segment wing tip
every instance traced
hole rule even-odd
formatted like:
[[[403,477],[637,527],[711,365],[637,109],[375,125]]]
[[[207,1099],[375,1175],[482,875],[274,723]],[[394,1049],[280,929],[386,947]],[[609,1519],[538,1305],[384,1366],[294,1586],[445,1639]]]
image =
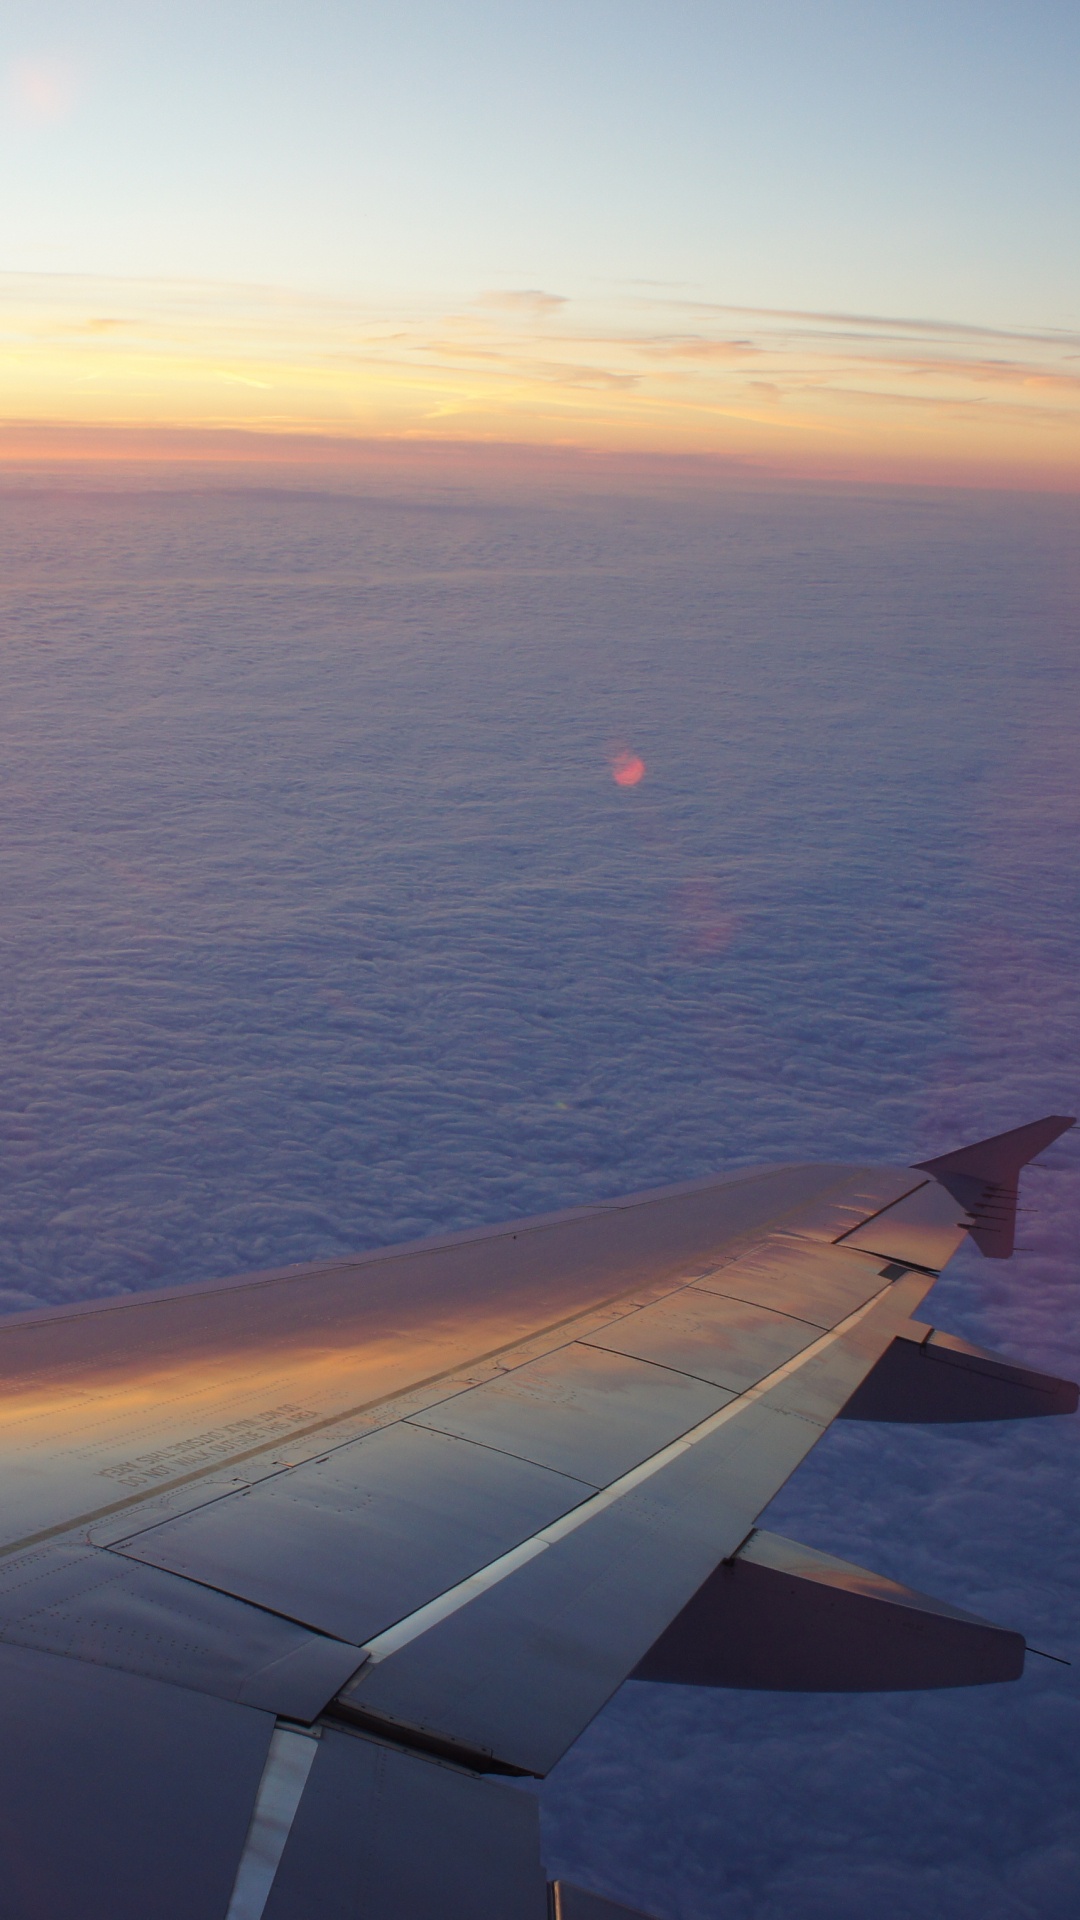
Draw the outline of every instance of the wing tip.
[[[968,1228],[973,1241],[985,1257],[1006,1259],[1013,1253],[1019,1177],[1022,1170],[1077,1122],[1074,1116],[1052,1114],[916,1164],[917,1170],[928,1172],[974,1216]]]
[[[1076,1116],[1052,1114],[996,1135],[990,1136],[914,1165],[919,1171],[965,1173],[988,1179],[1015,1178],[1025,1166],[1076,1124]]]

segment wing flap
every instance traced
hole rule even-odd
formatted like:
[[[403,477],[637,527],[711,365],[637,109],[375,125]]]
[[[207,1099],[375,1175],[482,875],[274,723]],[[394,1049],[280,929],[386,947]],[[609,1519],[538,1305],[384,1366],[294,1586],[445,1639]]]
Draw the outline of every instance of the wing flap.
[[[366,1642],[516,1547],[732,1402],[737,1390],[657,1362],[603,1349],[589,1340],[570,1343],[298,1467],[113,1543],[113,1552],[234,1595],[347,1642]],[[699,1314],[737,1329],[742,1389],[769,1375],[822,1337],[815,1326],[686,1286],[640,1315],[630,1313],[608,1324],[614,1333],[645,1320],[655,1334],[693,1293]],[[862,1256],[795,1247],[798,1268],[811,1264],[817,1309],[836,1321],[853,1298],[860,1306],[883,1286],[880,1265]],[[773,1387],[774,1405],[824,1427],[842,1403],[824,1361],[813,1360]],[[776,1275],[789,1243],[780,1241],[762,1269]],[[830,1272],[836,1300],[824,1306]],[[739,1276],[741,1262],[724,1273]]]
[[[140,1675],[305,1721],[313,1720],[364,1659],[361,1650],[154,1567],[140,1566],[98,1548],[55,1543],[0,1561],[0,1642]]]
[[[761,1512],[892,1338],[930,1283],[923,1275],[883,1286],[877,1297],[807,1351],[544,1533],[491,1569],[488,1585],[474,1579],[370,1645],[371,1658],[339,1698],[339,1707],[370,1725],[378,1723],[531,1773],[546,1774],[722,1558],[735,1552]]]
[[[114,1553],[243,1598],[345,1640],[365,1640],[587,1498],[593,1488],[527,1461],[403,1422],[341,1448],[326,1458],[144,1532],[113,1549]]]
[[[548,1920],[548,1900],[540,1853],[538,1804],[530,1795],[346,1731],[326,1729],[322,1733],[315,1760],[284,1846],[261,1920],[355,1920],[360,1913],[392,1920]]]
[[[273,1715],[140,1677],[26,1648],[0,1646],[0,1847],[3,1859],[3,1912],[21,1920],[220,1920],[225,1913],[274,1727]]]

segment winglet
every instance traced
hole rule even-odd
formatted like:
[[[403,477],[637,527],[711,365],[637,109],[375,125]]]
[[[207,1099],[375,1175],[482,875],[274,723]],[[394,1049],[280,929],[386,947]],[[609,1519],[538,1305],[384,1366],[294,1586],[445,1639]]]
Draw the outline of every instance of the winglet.
[[[1075,1123],[1075,1117],[1052,1115],[915,1165],[933,1175],[974,1217],[970,1236],[987,1257],[1006,1258],[1013,1252],[1019,1174],[1026,1165]]]

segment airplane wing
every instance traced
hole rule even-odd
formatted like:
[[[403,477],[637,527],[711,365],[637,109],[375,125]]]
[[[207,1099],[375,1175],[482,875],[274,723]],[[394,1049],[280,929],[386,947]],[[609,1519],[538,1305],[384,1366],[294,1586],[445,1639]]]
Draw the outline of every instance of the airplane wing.
[[[1072,1410],[1077,1388],[971,1347],[912,1318],[967,1232],[994,1258],[1011,1250],[1018,1170],[1073,1122],[1054,1117],[914,1169],[801,1165],[759,1170],[342,1260],[12,1317],[0,1324],[0,1716],[0,1824],[10,1920],[347,1920],[371,1912],[406,1920],[593,1920],[628,1911],[544,1878],[530,1777],[544,1776],[627,1677],[705,1685],[849,1689],[963,1685],[1017,1677],[1024,1638],[755,1526],[759,1515],[835,1418],[1001,1418]]]

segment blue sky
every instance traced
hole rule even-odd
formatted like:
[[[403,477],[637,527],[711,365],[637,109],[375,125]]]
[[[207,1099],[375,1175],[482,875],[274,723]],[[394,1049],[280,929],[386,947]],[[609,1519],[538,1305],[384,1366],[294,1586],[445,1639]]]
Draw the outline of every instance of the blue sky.
[[[946,0],[944,4],[773,0],[749,9],[721,0],[614,0],[366,4],[145,3],[9,0],[0,45],[7,86],[1,161],[20,191],[6,197],[1,254],[8,270],[260,281],[327,292],[464,294],[482,286],[540,286],[571,295],[627,294],[659,282],[713,301],[1055,327],[1077,323],[1080,270],[1076,241],[1080,12],[1063,4]]]

